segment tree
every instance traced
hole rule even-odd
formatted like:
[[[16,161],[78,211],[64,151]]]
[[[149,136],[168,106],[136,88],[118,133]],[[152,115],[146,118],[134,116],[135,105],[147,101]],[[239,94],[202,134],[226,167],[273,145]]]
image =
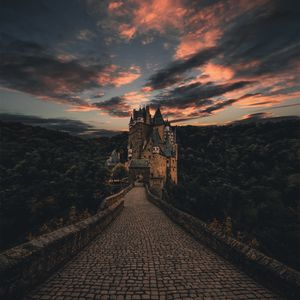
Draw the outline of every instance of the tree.
[[[112,179],[115,180],[120,180],[128,176],[128,172],[126,168],[123,164],[119,163],[113,168],[112,173]]]

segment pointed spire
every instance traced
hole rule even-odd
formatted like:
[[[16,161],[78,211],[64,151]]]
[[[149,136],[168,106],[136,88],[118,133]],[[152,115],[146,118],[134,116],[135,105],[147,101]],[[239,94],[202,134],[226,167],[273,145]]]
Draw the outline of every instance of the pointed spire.
[[[130,125],[134,123],[132,116],[131,114],[129,125],[130,123]]]
[[[156,125],[163,125],[164,123],[164,121],[159,107],[158,107],[153,118],[153,124]]]
[[[146,124],[151,124],[151,120],[150,109],[148,105],[147,105],[145,109],[145,120]]]

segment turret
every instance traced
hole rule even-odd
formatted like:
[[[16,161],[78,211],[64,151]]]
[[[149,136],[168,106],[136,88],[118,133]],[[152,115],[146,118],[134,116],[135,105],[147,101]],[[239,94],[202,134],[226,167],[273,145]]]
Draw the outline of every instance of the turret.
[[[129,125],[129,130],[135,123],[133,119],[131,114]]]
[[[159,107],[158,107],[153,118],[153,125],[164,125],[164,121]]]
[[[146,113],[145,120],[146,124],[149,124],[150,126],[151,122],[151,118],[150,109],[148,105],[146,107]]]

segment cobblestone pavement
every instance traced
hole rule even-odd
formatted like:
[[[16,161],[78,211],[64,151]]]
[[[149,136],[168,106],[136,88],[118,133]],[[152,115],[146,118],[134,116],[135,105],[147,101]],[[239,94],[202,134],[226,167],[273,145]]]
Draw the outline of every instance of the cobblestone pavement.
[[[125,208],[115,221],[84,250],[44,284],[35,290],[28,299],[84,300],[89,299],[169,299],[277,299],[277,297],[241,272],[234,266],[203,246],[170,220],[162,211],[146,200],[145,188],[141,187],[135,187],[125,197]]]

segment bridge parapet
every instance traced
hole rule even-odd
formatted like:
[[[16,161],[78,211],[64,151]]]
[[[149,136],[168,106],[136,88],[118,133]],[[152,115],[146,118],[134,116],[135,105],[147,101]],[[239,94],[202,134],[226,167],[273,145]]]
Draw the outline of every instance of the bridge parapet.
[[[115,219],[124,206],[124,201],[122,198],[133,186],[129,186],[118,193],[104,199],[104,209],[93,216],[74,224],[59,229],[50,233],[41,236],[31,241],[7,250],[0,254],[0,299],[18,299],[22,297],[26,291],[43,281],[53,272],[75,255],[100,233],[109,223]]]
[[[169,218],[182,227],[194,237],[202,243],[209,247],[244,271],[259,282],[271,289],[278,292],[286,297],[286,299],[300,299],[300,274],[299,272],[272,258],[265,255],[259,251],[248,246],[232,238],[226,236],[218,231],[208,228],[207,224],[191,215],[180,210],[151,193],[147,185],[146,189],[148,200],[163,210]]]

